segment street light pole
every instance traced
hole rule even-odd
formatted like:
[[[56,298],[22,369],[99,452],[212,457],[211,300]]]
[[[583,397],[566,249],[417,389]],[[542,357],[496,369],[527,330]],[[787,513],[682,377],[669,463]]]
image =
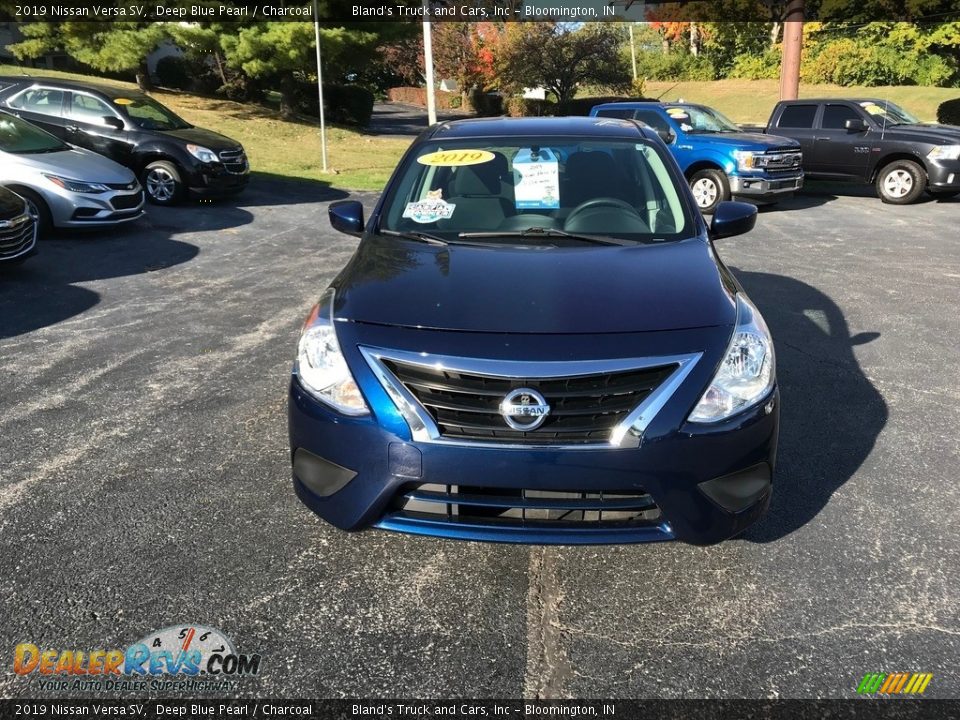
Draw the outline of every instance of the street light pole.
[[[632,69],[633,80],[637,81],[637,75],[636,54],[634,38],[634,31],[633,22],[630,22],[628,26],[629,30],[629,35],[631,55]]]
[[[328,170],[327,155],[327,148],[325,132],[325,123],[322,80],[320,35],[319,26],[318,0],[313,0],[317,70],[317,77],[320,126],[322,161],[322,169],[325,174]]]

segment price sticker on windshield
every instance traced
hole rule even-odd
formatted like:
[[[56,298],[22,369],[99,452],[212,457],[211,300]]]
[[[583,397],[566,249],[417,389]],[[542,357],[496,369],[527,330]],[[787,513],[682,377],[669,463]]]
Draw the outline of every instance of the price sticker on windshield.
[[[131,105],[135,102],[128,98],[114,98],[113,103],[119,105]]]
[[[687,111],[682,108],[676,107],[671,107],[666,110],[669,116],[672,118],[680,120],[681,119],[685,119],[689,117]]]
[[[484,150],[466,149],[464,150],[457,150],[439,151],[418,157],[417,162],[423,165],[430,166],[456,167],[480,164],[492,161],[495,157],[494,153]]]

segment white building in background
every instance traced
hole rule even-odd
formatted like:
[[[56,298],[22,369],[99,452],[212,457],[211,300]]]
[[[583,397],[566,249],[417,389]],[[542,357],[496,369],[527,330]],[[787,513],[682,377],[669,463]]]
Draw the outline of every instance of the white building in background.
[[[541,87],[536,88],[524,88],[522,96],[525,99],[542,100],[546,100],[546,89]]]

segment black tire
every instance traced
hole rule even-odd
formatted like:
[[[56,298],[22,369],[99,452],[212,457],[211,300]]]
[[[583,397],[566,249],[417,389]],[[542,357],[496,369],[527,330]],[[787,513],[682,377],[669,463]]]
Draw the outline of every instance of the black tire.
[[[48,206],[41,196],[33,191],[25,188],[17,188],[12,190],[25,199],[28,207],[28,211],[33,217],[38,226],[38,237],[44,237],[50,234],[54,228],[51,214]]]
[[[145,167],[141,176],[141,182],[148,200],[154,204],[164,206],[176,205],[185,195],[185,189],[180,171],[174,163],[164,160],[152,162]]]
[[[944,200],[951,199],[960,195],[960,190],[936,190],[928,188],[928,191],[931,196],[938,200]]]
[[[877,192],[881,200],[885,203],[900,205],[906,205],[915,202],[924,192],[926,185],[926,175],[922,166],[915,162],[908,160],[896,160],[881,168],[878,173],[875,184]]]
[[[688,181],[696,203],[703,214],[712,214],[719,203],[730,199],[730,191],[729,182],[725,173],[716,169],[707,169],[696,172]]]

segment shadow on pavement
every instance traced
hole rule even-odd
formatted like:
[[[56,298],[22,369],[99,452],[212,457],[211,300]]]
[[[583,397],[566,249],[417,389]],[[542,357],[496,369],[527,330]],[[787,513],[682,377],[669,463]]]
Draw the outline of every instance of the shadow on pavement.
[[[196,245],[173,239],[174,234],[232,228],[252,222],[253,214],[240,208],[218,208],[216,212],[186,206],[182,208],[148,210],[148,215],[138,221],[115,228],[82,232],[59,232],[38,242],[38,253],[19,266],[0,266],[0,339],[13,337],[61,322],[81,314],[100,302],[100,295],[91,289],[76,286],[80,283],[156,271],[190,261],[201,251]],[[177,220],[172,224],[166,219],[172,216]]]
[[[779,382],[781,393],[781,423],[772,507],[766,518],[743,534],[743,539],[762,544],[782,538],[811,521],[828,503],[833,493],[856,472],[870,453],[889,416],[885,400],[861,369],[852,348],[875,340],[880,333],[866,332],[851,336],[842,311],[824,292],[797,280],[779,275],[732,270],[761,310],[775,338]]]

